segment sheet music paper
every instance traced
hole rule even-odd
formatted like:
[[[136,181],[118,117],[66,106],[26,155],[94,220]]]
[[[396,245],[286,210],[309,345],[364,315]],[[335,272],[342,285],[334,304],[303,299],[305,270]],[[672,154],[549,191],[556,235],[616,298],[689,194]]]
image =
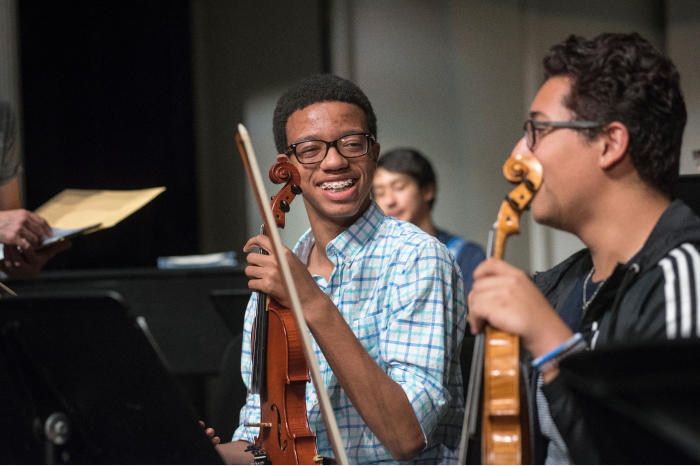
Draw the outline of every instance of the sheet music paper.
[[[89,228],[90,232],[112,227],[141,208],[165,190],[165,186],[147,189],[118,191],[114,190],[92,190],[66,189],[34,211],[46,220],[53,229],[77,230]]]

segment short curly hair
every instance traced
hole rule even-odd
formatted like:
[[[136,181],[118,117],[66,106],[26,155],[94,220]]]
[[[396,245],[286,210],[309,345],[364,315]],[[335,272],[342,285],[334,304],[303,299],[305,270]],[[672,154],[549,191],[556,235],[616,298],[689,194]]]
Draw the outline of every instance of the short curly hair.
[[[606,123],[619,121],[627,127],[629,134],[629,152],[633,164],[642,179],[663,193],[672,198],[679,171],[681,143],[687,117],[686,108],[680,86],[680,76],[671,60],[665,57],[637,33],[627,34],[606,33],[589,40],[572,34],[564,43],[553,46],[544,60],[545,80],[557,76],[568,76],[571,80],[571,90],[563,104],[575,114],[576,119]],[[590,140],[594,138],[604,129],[599,128],[583,131]]]
[[[344,102],[356,105],[365,113],[369,133],[377,140],[377,120],[371,104],[366,96],[358,86],[346,79],[330,74],[318,74],[303,78],[281,95],[277,102],[273,118],[273,134],[277,152],[283,154],[288,145],[286,130],[287,121],[292,114],[297,111],[319,102]]]

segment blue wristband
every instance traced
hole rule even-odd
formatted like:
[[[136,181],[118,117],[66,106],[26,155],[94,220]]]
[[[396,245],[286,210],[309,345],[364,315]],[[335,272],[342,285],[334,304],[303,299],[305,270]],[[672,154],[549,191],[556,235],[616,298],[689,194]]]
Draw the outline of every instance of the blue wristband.
[[[581,333],[576,333],[576,334],[548,353],[537,358],[531,363],[534,368],[543,369],[551,365],[559,362],[567,356],[584,350],[587,346]]]

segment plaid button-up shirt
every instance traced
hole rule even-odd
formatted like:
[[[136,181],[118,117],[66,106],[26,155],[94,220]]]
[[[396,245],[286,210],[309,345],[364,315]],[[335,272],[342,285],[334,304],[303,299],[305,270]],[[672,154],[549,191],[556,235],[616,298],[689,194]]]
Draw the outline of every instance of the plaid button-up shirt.
[[[411,462],[418,463],[455,463],[464,410],[462,379],[459,357],[466,321],[462,277],[454,259],[441,242],[410,224],[385,216],[373,202],[370,207],[357,222],[327,245],[326,253],[335,266],[329,281],[319,276],[314,277],[319,286],[332,300],[364,347],[382,369],[404,389],[424,432],[428,446]],[[350,463],[392,463],[392,457],[363,421],[338,382],[324,356],[314,340],[314,348]],[[318,454],[333,456],[313,384],[308,383],[306,394],[308,418],[312,431],[316,431]],[[249,395],[240,415],[240,425],[232,439],[252,442],[259,429],[243,427],[245,423],[260,422],[259,395]],[[249,387],[252,369],[250,337],[256,310],[256,298],[254,293],[246,311],[241,374]],[[315,239],[309,229],[293,250],[306,264]]]

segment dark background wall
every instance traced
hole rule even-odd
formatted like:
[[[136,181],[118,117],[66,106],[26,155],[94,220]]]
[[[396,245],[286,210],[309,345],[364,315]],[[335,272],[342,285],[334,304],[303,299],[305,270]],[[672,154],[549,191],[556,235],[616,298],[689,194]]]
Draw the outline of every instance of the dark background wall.
[[[190,27],[190,2],[186,0],[108,1],[95,2],[88,0],[58,1],[22,0],[19,5],[23,109],[26,207],[33,210],[64,189],[137,189],[166,186],[167,190],[144,208],[117,226],[76,240],[72,251],[56,257],[46,268],[81,268],[155,265],[157,256],[195,253],[198,247],[197,187],[193,114]]]
[[[64,189],[137,189],[165,186],[166,192],[115,227],[76,239],[72,250],[50,261],[46,269],[101,268],[155,266],[157,256],[233,251],[241,252],[248,237],[246,191],[248,183],[235,145],[235,133],[256,95],[276,96],[299,77],[330,70],[329,27],[329,0],[300,0],[293,2],[242,2],[226,0],[103,0],[23,0],[17,4],[19,21],[26,207],[33,210]],[[267,124],[255,136],[272,140]],[[264,119],[271,129],[271,112],[264,111]],[[274,160],[274,154],[264,154],[267,159]]]
[[[275,103],[280,94],[300,77],[330,70],[329,28],[329,0],[262,1],[192,0],[192,24],[195,94],[195,107],[200,203],[200,245],[202,252],[233,250],[241,253],[244,243],[258,232],[261,218],[238,152],[235,139],[238,123],[244,123],[250,133],[257,157],[264,172],[274,163],[277,153],[272,142],[272,115]],[[302,202],[296,201],[290,214],[306,217]],[[291,246],[299,238],[299,234],[284,243]],[[275,189],[270,182],[267,190]]]

